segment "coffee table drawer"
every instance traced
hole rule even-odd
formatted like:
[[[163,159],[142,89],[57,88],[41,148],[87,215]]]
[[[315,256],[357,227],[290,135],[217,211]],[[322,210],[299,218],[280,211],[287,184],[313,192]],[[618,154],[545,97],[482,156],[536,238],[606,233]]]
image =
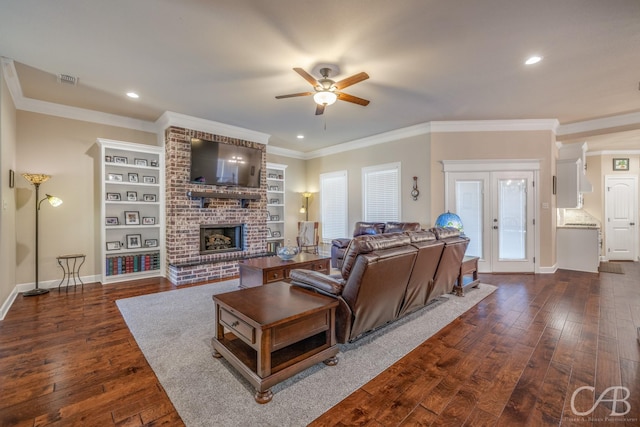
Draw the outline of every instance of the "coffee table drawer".
[[[327,261],[320,261],[318,262],[314,262],[311,267],[312,270],[315,271],[330,273],[327,267],[328,263]]]
[[[286,277],[284,268],[282,269],[275,269],[265,270],[265,283],[268,283],[280,281],[284,280]]]
[[[233,314],[221,307],[220,310],[220,321],[227,327],[237,336],[240,338],[244,338],[245,341],[250,344],[255,344],[255,329],[250,325],[245,322]]]

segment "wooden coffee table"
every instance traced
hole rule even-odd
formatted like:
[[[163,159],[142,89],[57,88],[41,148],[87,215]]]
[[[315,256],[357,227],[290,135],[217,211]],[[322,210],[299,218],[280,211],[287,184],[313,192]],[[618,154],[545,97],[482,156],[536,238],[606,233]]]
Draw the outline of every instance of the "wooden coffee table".
[[[322,361],[329,366],[337,364],[338,349],[335,336],[335,310],[339,303],[336,299],[322,295],[281,282],[277,282],[264,285],[221,294],[213,295],[215,310],[215,335],[212,341],[214,357],[223,357],[256,388],[255,400],[259,403],[268,403],[272,398],[272,386]]]
[[[239,261],[240,287],[245,288],[259,286],[268,283],[280,281],[289,281],[289,272],[293,269],[305,269],[317,271],[327,274],[330,274],[330,258],[323,257],[318,255],[303,252],[297,255],[291,260],[285,261],[276,256],[262,257]]]

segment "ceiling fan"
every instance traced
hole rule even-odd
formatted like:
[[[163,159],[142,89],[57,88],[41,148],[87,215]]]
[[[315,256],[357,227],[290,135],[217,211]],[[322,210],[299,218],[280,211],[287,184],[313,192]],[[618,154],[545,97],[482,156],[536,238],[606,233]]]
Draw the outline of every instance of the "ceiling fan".
[[[314,87],[315,92],[305,92],[276,96],[276,99],[278,99],[312,95],[317,105],[315,115],[322,115],[326,106],[334,103],[337,99],[353,103],[364,106],[368,105],[370,101],[351,95],[341,92],[341,90],[347,87],[360,82],[369,78],[368,74],[364,72],[359,73],[352,76],[336,82],[328,77],[332,70],[329,68],[322,68],[319,70],[322,78],[317,80],[301,68],[292,68]]]

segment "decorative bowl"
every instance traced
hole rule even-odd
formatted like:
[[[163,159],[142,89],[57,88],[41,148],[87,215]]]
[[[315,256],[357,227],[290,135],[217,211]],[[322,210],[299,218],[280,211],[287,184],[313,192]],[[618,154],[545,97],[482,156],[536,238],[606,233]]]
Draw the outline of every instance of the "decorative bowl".
[[[278,257],[279,257],[283,260],[290,260],[294,258],[299,252],[299,248],[296,246],[282,246],[278,248],[276,252]]]

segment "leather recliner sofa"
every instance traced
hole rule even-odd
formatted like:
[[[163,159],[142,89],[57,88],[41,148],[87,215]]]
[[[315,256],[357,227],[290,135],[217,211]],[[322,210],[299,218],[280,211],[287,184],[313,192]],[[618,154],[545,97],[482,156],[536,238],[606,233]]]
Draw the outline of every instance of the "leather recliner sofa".
[[[327,275],[316,271],[295,269],[290,272],[291,284],[336,298],[340,303],[336,311],[336,338],[339,343],[351,342],[408,314],[421,308],[440,295],[452,292],[459,273],[461,262],[469,242],[467,237],[459,235],[458,230],[451,228],[436,228],[431,230],[356,236],[350,243],[345,253],[340,275]]]
[[[353,233],[353,237],[364,235],[374,235],[388,233],[393,233],[407,231],[416,231],[421,230],[420,223],[416,222],[356,222]],[[345,252],[352,238],[339,238],[332,240],[331,253],[331,267],[341,269]]]

